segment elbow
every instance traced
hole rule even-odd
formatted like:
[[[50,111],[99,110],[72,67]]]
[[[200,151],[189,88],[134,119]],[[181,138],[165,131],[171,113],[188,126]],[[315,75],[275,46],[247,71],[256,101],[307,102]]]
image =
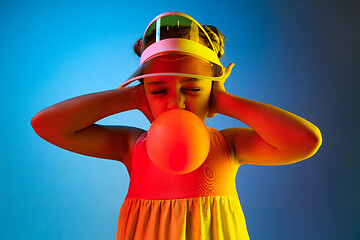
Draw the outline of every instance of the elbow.
[[[40,135],[41,127],[42,123],[41,125],[41,118],[40,113],[38,113],[32,117],[31,121],[31,125],[34,131],[39,135]]]
[[[304,142],[304,144],[299,144],[300,149],[299,150],[302,161],[303,160],[307,159],[313,156],[318,150],[322,144],[322,136],[320,131],[316,126],[310,133]]]
[[[318,150],[320,147],[322,143],[322,136],[320,131],[316,126],[312,133],[311,140],[309,141],[310,143],[310,148],[309,146],[311,156],[315,154]]]
[[[291,147],[283,153],[285,154],[287,160],[285,164],[289,164],[299,162],[307,159],[311,157],[317,152],[320,147],[322,143],[322,137],[321,133],[319,129],[315,127],[312,131],[310,131],[300,139],[296,140],[296,144],[292,144],[292,147]]]
[[[315,145],[316,151],[319,149],[322,143],[322,135],[319,129],[317,128],[316,127],[315,140]]]
[[[313,141],[313,145],[312,154],[311,156],[315,154],[318,150],[322,144],[322,136],[320,131],[317,127],[316,130],[317,128],[316,134]]]
[[[42,113],[42,111],[32,117],[31,121],[31,125],[33,129],[36,133],[38,135],[42,138],[46,138],[47,132],[48,132],[47,125],[48,125],[45,120],[45,118]]]

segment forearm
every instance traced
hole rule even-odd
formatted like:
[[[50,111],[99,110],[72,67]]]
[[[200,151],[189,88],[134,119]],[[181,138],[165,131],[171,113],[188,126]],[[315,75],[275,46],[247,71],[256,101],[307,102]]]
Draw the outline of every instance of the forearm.
[[[321,142],[321,135],[319,130],[316,126],[304,119],[291,113],[271,105],[243,98],[232,95],[224,91],[217,96],[217,106],[222,106],[217,108],[219,113],[242,121],[250,127],[269,144],[280,150],[285,150],[293,151],[296,149],[312,148]]]
[[[133,96],[135,96],[134,92],[135,88],[126,88],[122,90],[112,90],[84,95],[61,102],[47,108],[41,111],[33,117],[32,122],[33,128],[40,132],[47,131],[60,131],[70,133],[72,133],[85,128],[93,124],[101,119],[114,114],[137,108],[136,102]]]

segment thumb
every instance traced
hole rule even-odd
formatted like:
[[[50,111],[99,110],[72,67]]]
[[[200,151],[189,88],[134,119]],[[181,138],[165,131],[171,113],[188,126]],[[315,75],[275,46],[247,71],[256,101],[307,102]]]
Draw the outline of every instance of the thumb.
[[[235,65],[236,64],[232,63],[230,64],[229,64],[227,68],[225,70],[225,75],[227,79],[230,75],[232,70]]]

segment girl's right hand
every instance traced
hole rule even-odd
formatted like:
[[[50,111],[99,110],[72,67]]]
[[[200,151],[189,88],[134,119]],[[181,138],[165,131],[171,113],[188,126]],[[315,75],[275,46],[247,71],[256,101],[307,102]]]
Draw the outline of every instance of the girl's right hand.
[[[136,95],[137,94],[136,100],[138,103],[138,110],[140,110],[146,117],[150,122],[151,124],[154,120],[154,118],[153,116],[148,102],[146,97],[143,84],[139,84],[133,87],[136,91]]]

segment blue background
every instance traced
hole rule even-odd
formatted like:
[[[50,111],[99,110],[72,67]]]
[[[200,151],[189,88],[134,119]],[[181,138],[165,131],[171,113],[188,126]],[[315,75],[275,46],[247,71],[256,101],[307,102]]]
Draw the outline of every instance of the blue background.
[[[22,1],[0,1],[0,102],[1,106],[0,171],[0,238],[8,240],[29,239],[62,239],[66,240],[115,239],[119,209],[125,197],[129,180],[125,167],[121,163],[82,156],[58,148],[37,137],[30,125],[30,118],[39,111],[60,101],[83,94],[116,88],[138,65],[139,59],[132,51],[133,44],[143,33],[148,23],[158,14],[171,10],[185,12],[203,24],[216,25],[227,37],[225,55],[222,60],[225,66],[234,61],[236,65],[226,84],[227,90],[235,95],[271,104],[301,116],[317,125],[323,133],[323,144],[315,156],[296,164],[277,167],[247,166],[240,167],[236,181],[251,240],[275,239],[280,240],[359,239],[359,189],[359,98],[355,96],[359,89],[359,50],[360,36],[359,1],[284,0],[266,1],[259,0],[247,1],[127,1]],[[143,115],[135,110],[126,113],[109,117],[100,122],[104,124],[120,124],[148,128],[149,124]],[[208,126],[220,129],[246,125],[227,117],[219,115],[205,122]]]

